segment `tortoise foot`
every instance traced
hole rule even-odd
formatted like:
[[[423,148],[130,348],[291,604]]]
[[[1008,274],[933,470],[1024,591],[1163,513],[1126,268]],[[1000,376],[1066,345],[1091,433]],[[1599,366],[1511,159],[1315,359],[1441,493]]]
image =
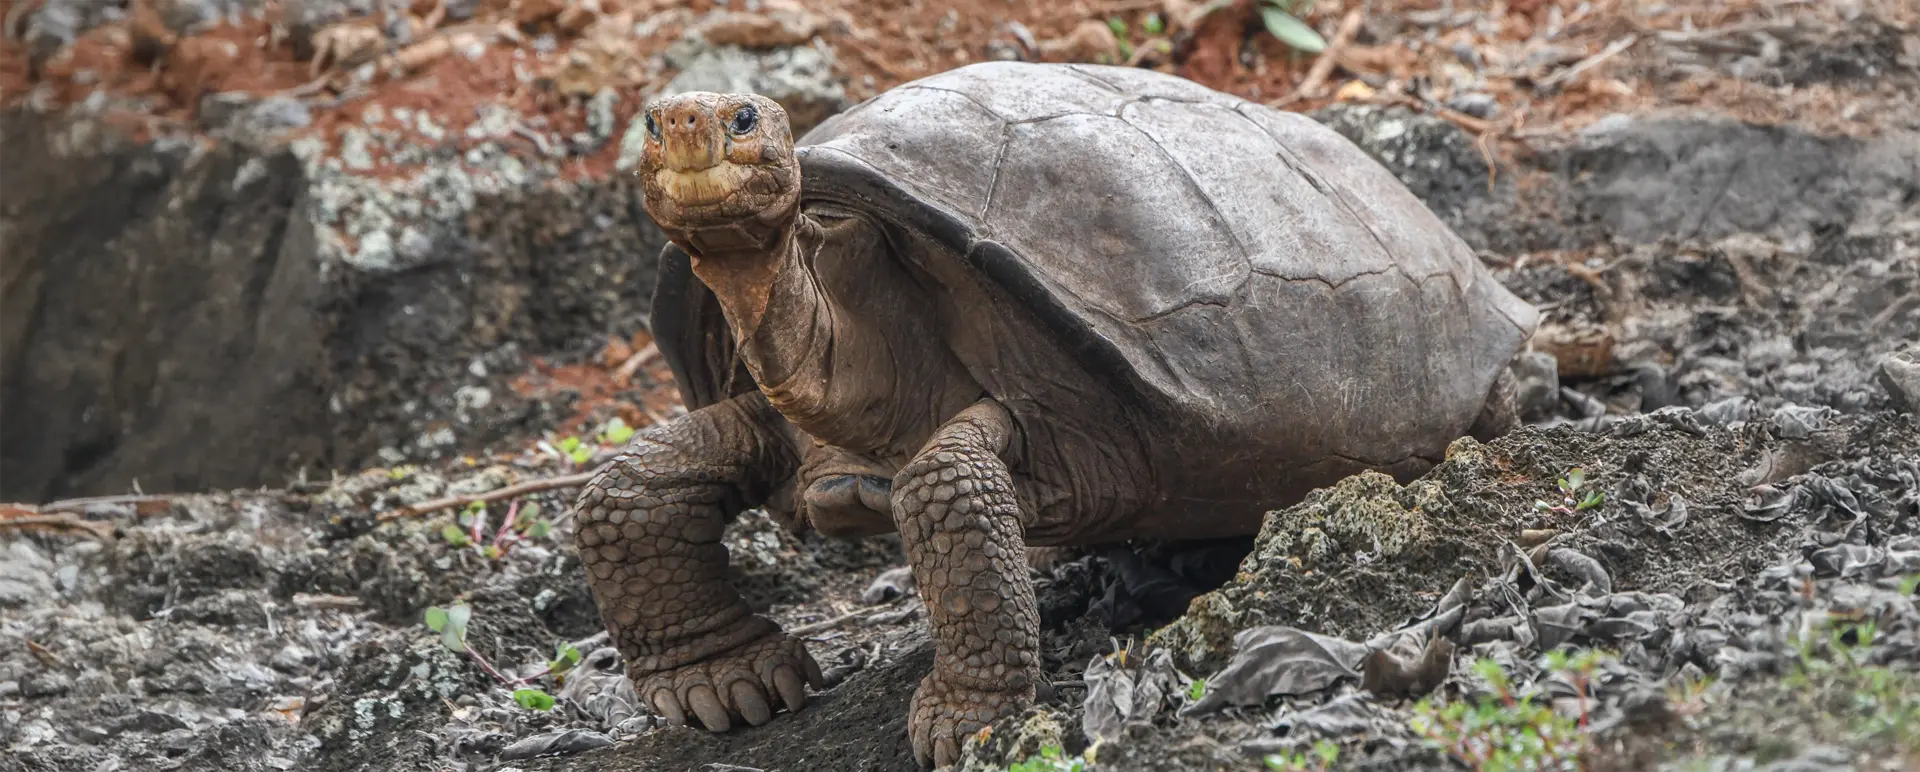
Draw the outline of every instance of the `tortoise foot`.
[[[781,705],[795,713],[806,704],[806,685],[824,689],[824,677],[817,663],[806,650],[803,642],[780,631],[746,645],[698,662],[646,676],[637,682],[637,691],[672,725],[686,725],[690,716],[711,732],[722,733],[741,723],[756,726],[767,724]]]
[[[1034,686],[1040,675],[1037,670],[1021,681],[1025,688],[985,689],[975,685],[980,679],[948,676],[937,665],[935,670],[924,677],[915,692],[909,717],[909,732],[917,761],[923,767],[941,768],[955,764],[967,738],[1001,717],[1018,712],[1033,701]]]

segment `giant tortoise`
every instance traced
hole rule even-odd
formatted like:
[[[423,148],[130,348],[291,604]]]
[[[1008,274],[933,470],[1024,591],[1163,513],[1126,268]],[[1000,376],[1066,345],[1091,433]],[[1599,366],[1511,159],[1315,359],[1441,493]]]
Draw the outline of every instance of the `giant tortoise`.
[[[802,708],[821,671],[800,642],[748,607],[727,580],[723,527],[743,508],[763,507],[790,527],[847,537],[898,530],[929,616],[937,657],[912,699],[908,733],[921,764],[951,764],[967,734],[1034,699],[1039,670],[1037,609],[1024,556],[1028,547],[1253,534],[1265,512],[1359,470],[1381,470],[1404,480],[1426,471],[1459,436],[1490,439],[1517,425],[1506,366],[1532,334],[1538,312],[1498,284],[1467,246],[1389,172],[1342,136],[1311,120],[1140,68],[998,62],[966,66],[902,85],[830,118],[795,143],[784,110],[759,94],[685,93],[646,106],[641,176],[646,210],[667,235],[650,325],[690,413],[642,431],[579,494],[576,540],[597,602],[639,695],[670,721],[722,731]]]

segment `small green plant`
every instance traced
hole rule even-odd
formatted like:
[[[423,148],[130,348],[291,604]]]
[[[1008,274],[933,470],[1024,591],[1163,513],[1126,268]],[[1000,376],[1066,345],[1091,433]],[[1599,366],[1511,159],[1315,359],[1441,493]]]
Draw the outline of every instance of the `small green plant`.
[[[568,435],[561,438],[556,444],[558,450],[576,465],[582,465],[590,461],[593,456],[593,447],[574,435]]]
[[[1909,669],[1870,664],[1868,656],[1879,629],[1872,620],[1858,621],[1843,618],[1829,621],[1824,636],[1806,636],[1797,642],[1798,660],[1786,674],[1783,682],[1804,699],[1817,700],[1817,707],[1830,715],[1845,718],[1857,740],[1891,742],[1908,754],[1920,754],[1920,675]]]
[[[477,501],[471,503],[456,516],[457,522],[443,526],[440,532],[443,539],[455,548],[473,547],[490,559],[498,559],[506,555],[514,545],[522,541],[544,539],[551,533],[552,522],[538,516],[541,510],[538,502],[524,502],[516,499],[509,507],[507,514],[498,529],[494,531],[490,542],[485,542],[488,509],[485,502]]]
[[[1085,758],[1077,756],[1068,757],[1062,747],[1055,745],[1042,746],[1040,753],[1029,757],[1023,761],[1013,763],[1007,768],[1007,772],[1083,772],[1086,768]]]
[[[629,441],[637,430],[630,426],[619,416],[611,417],[596,438],[601,443],[611,445],[622,445]]]
[[[1492,696],[1483,695],[1474,702],[1454,701],[1439,705],[1429,696],[1415,705],[1412,727],[1438,747],[1478,770],[1497,771],[1578,768],[1593,746],[1586,731],[1588,716],[1588,688],[1593,671],[1604,654],[1590,650],[1570,655],[1562,651],[1551,652],[1546,657],[1549,669],[1569,674],[1579,698],[1579,716],[1568,717],[1530,697],[1515,696],[1508,673],[1496,660],[1478,659],[1472,669],[1495,690]]]
[[[1562,495],[1561,501],[1555,505],[1542,500],[1536,500],[1534,505],[1537,510],[1545,513],[1572,514],[1597,507],[1604,503],[1604,493],[1597,488],[1586,489],[1584,494],[1580,493],[1587,481],[1585,468],[1575,467],[1557,481],[1557,486]]]
[[[578,648],[567,642],[557,643],[555,659],[548,661],[546,670],[525,677],[510,679],[500,672],[493,664],[467,643],[466,637],[472,609],[462,601],[446,607],[432,606],[423,613],[423,622],[431,630],[439,634],[442,645],[451,651],[465,654],[491,676],[512,689],[512,698],[524,708],[543,711],[551,709],[555,703],[554,698],[542,690],[529,685],[543,676],[553,675],[559,680],[582,660]]]
[[[1312,27],[1301,20],[1312,10],[1315,0],[1266,0],[1260,7],[1263,24],[1267,31],[1283,43],[1296,50],[1311,54],[1321,53],[1327,48],[1327,41]]]
[[[1309,770],[1320,772],[1330,769],[1338,759],[1340,753],[1339,746],[1328,740],[1323,739],[1316,742],[1309,751],[1297,751],[1280,754],[1269,754],[1264,757],[1263,762],[1267,769],[1276,772],[1305,772]]]
[[[527,688],[521,688],[513,691],[513,697],[516,703],[527,709],[543,711],[550,710],[555,703],[555,698],[539,689]]]
[[[1197,678],[1190,681],[1187,691],[1187,698],[1189,702],[1198,702],[1205,694],[1207,683],[1205,679]]]

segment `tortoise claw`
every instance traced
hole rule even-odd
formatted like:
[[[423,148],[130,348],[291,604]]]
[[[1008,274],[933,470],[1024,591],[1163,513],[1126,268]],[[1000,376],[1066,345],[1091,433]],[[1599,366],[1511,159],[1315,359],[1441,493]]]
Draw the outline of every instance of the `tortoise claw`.
[[[740,726],[762,726],[773,720],[775,712],[782,707],[795,713],[807,703],[806,683],[810,682],[817,688],[824,686],[820,669],[800,641],[780,632],[712,658],[674,669],[635,677],[637,693],[647,694],[654,710],[670,725],[688,725],[690,717],[712,733],[723,733]]]
[[[659,689],[652,695],[651,702],[656,712],[671,726],[683,726],[687,724],[685,712],[678,699],[669,689]]]
[[[791,666],[783,665],[775,668],[773,680],[778,693],[789,711],[795,712],[805,705],[806,699],[805,686],[799,674]]]
[[[730,689],[733,704],[743,719],[751,726],[760,726],[770,722],[773,713],[761,686],[744,680],[734,682]]]
[[[723,733],[731,729],[731,722],[727,711],[722,705],[711,686],[704,684],[697,684],[688,691],[688,702],[707,730],[717,733]]]

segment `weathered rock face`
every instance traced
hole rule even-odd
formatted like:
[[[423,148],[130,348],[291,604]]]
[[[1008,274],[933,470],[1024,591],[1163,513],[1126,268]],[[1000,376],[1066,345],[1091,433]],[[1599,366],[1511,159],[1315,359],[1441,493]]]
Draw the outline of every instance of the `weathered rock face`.
[[[0,118],[8,183],[0,194],[5,311],[0,320],[0,410],[8,427],[0,441],[0,498],[32,500],[125,490],[134,479],[147,490],[192,490],[279,482],[285,472],[361,466],[383,449],[416,457],[478,447],[529,425],[551,423],[556,406],[521,399],[490,376],[524,370],[528,355],[580,355],[616,334],[642,329],[661,237],[640,208],[631,180],[575,181],[557,178],[560,162],[491,150],[422,150],[410,173],[387,178],[355,175],[317,145],[250,135],[134,142],[98,119],[15,109]]]

